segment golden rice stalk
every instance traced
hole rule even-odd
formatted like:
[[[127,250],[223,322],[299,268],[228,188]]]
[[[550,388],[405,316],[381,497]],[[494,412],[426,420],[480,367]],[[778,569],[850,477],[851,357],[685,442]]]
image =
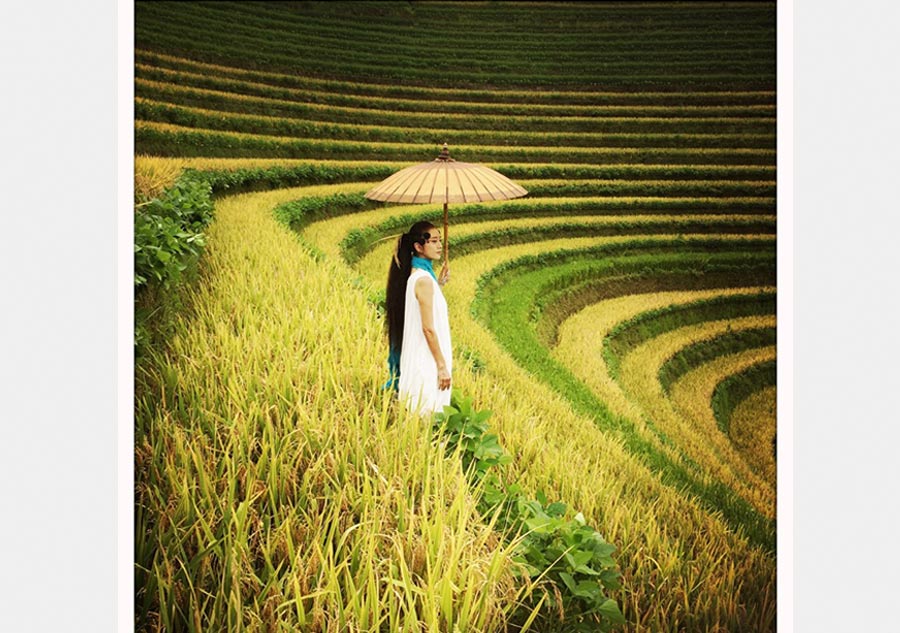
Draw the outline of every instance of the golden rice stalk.
[[[174,182],[183,169],[184,165],[182,159],[162,159],[144,155],[136,156],[134,174],[135,180],[134,187],[135,203],[138,204],[149,200],[157,196]]]

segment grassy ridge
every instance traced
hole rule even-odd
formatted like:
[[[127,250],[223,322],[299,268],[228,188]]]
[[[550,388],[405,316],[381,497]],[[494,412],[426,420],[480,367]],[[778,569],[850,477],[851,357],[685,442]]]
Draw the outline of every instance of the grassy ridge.
[[[336,141],[285,137],[191,128],[147,121],[137,121],[135,132],[135,148],[142,153],[178,156],[201,156],[310,158],[318,156],[351,160],[406,160],[423,162],[433,159],[433,146],[413,144]],[[491,161],[580,163],[595,162],[661,164],[704,162],[745,165],[758,165],[771,163],[775,151],[764,149],[743,149],[603,148],[510,147],[457,145],[452,154],[460,161],[473,162],[480,158]]]
[[[325,122],[290,117],[256,116],[222,111],[235,109],[233,103],[210,104],[206,99],[178,99],[183,102],[217,106],[222,109],[210,110],[137,98],[135,104],[135,116],[141,120],[154,121],[192,127],[277,136],[281,135],[380,142],[426,143],[434,145],[444,142],[455,144],[482,144],[539,146],[616,147],[650,147],[775,148],[775,139],[773,134],[690,134],[614,132],[620,120],[598,122],[597,127],[613,128],[613,133],[597,133],[589,131],[573,133],[496,130],[460,130],[414,127],[397,127]],[[251,112],[260,110],[251,99],[239,99],[245,103],[236,104],[239,112]],[[682,120],[674,121],[685,126]]]
[[[487,165],[509,177],[519,180],[642,180],[721,181],[727,179],[746,182],[771,181],[775,176],[774,166],[663,165],[578,165],[494,163]],[[254,180],[264,181],[289,169],[308,170],[312,173],[326,172],[344,180],[333,182],[367,181],[382,179],[372,173],[388,175],[410,164],[402,161],[345,161],[302,159],[171,157],[139,155],[135,157],[136,173],[143,169],[192,169],[217,177],[225,178],[237,173],[245,173],[247,185],[255,185]],[[285,183],[289,185],[320,184],[318,180],[304,181]],[[770,211],[774,209],[774,200],[770,200]]]
[[[478,232],[454,231],[452,246],[453,257],[463,256],[494,245],[499,241],[508,244],[531,242],[558,237],[575,237],[629,235],[675,235],[711,233],[754,234],[774,233],[774,221],[755,218],[729,219],[716,221],[708,218],[683,220],[679,218],[636,218],[629,216],[619,220],[600,222],[577,221],[573,219],[562,217],[552,224],[510,226],[512,220],[493,222],[487,226],[480,226]],[[374,244],[394,234],[402,225],[387,229],[380,227],[351,231],[341,243],[342,253],[348,263],[355,264],[368,252]]]
[[[765,285],[771,282],[773,268],[771,262],[762,257],[750,265],[746,265],[737,270],[732,267],[719,270],[709,270],[703,276],[681,274],[677,269],[650,279],[645,275],[606,279],[588,279],[559,289],[549,289],[538,298],[536,305],[540,312],[540,316],[535,325],[536,331],[544,344],[551,347],[558,345],[560,327],[570,317],[586,307],[615,296],[670,292],[676,290],[693,290],[737,288],[754,284]],[[670,310],[679,310],[684,304],[670,305],[624,319],[617,324],[615,329],[604,334],[603,340],[615,336],[623,324],[638,321],[651,314],[664,314]],[[710,316],[716,314],[719,302],[726,303],[730,300],[723,298],[708,299],[716,306],[709,311]],[[614,375],[616,365],[607,365],[607,370]],[[611,360],[603,354],[604,364]],[[665,331],[660,323],[660,328],[656,333]]]
[[[314,103],[289,99],[264,98],[211,90],[181,87],[174,84],[148,81],[137,79],[135,95],[147,100],[199,108],[324,122],[448,131],[465,130],[476,133],[520,131],[534,134],[538,132],[575,133],[593,132],[640,133],[706,133],[773,135],[775,131],[774,117],[752,111],[745,111],[743,116],[736,115],[722,116],[718,110],[666,108],[649,111],[640,106],[606,107],[599,113],[565,116],[557,114],[533,114],[520,112],[515,115],[454,113],[442,109],[435,113],[427,110],[399,111]]]
[[[755,329],[728,332],[714,339],[700,342],[682,349],[676,354],[670,358],[660,367],[658,375],[661,386],[667,392],[673,383],[698,365],[721,356],[741,351],[748,348],[770,346],[775,345],[776,339],[776,328],[767,327]]]
[[[696,221],[696,216],[708,215],[711,220],[724,221],[737,225],[742,222],[755,223],[750,216],[771,211],[769,199],[613,198],[604,198],[572,200],[548,198],[543,200],[519,200],[496,203],[451,206],[448,215],[453,225],[450,246],[454,254],[458,236],[498,228],[488,227],[481,231],[464,227],[458,234],[456,227],[460,224],[495,223],[502,229],[506,223],[512,224],[517,219],[535,219],[534,226],[555,222],[557,218],[575,222],[586,216],[582,223],[605,216],[611,218],[636,216],[629,221],[650,221],[666,219],[677,222],[681,216]],[[358,211],[351,217],[340,213],[342,209],[334,209],[331,221],[313,228],[316,233],[323,233],[317,239],[328,241],[326,245],[336,257],[356,258],[388,237],[398,235],[416,221],[423,219],[437,223],[441,221],[440,205],[415,205],[389,206],[367,212]],[[770,232],[769,219],[761,217],[762,233]],[[277,212],[290,214],[293,203],[289,203]],[[730,218],[722,217],[730,212],[741,213],[740,217]]]
[[[640,344],[662,332],[678,327],[707,320],[713,315],[720,319],[763,314],[774,314],[776,297],[772,292],[755,295],[741,295],[717,298],[686,305],[673,306],[648,312],[621,323],[604,339],[603,350],[604,357],[612,373],[616,374],[619,364],[617,360]],[[771,285],[775,281],[774,266],[768,269],[769,276],[766,281]]]
[[[366,81],[357,82],[318,78],[302,75],[273,72],[269,69],[257,70],[205,62],[144,49],[139,49],[134,52],[136,61],[165,74],[151,78],[159,81],[189,85],[196,75],[205,78],[195,86],[215,89],[224,88],[220,81],[245,83],[250,82],[272,88],[283,88],[306,95],[321,91],[331,94],[364,96],[375,99],[406,99],[420,102],[441,101],[451,110],[471,104],[513,103],[524,106],[543,104],[592,106],[605,105],[744,105],[752,107],[762,105],[774,107],[776,94],[771,91],[715,91],[639,92],[532,90],[499,90],[457,89],[433,86],[414,86]],[[190,79],[179,73],[176,82],[168,81],[172,72],[189,73]],[[136,76],[141,77],[146,70],[140,66],[136,69]],[[296,92],[289,92],[276,98],[296,96]],[[227,91],[242,94],[244,90],[231,91],[230,87]],[[373,102],[366,107],[375,108]]]
[[[749,94],[691,93],[552,93],[542,101],[540,93],[526,92],[488,93],[495,101],[454,100],[468,96],[443,90],[439,91],[414,93],[402,98],[369,93],[383,91],[390,94],[389,87],[345,82],[326,91],[332,82],[311,82],[303,77],[275,76],[280,81],[296,80],[296,84],[283,85],[266,83],[274,78],[266,73],[209,74],[220,71],[208,65],[192,64],[187,60],[154,56],[137,51],[138,56],[144,56],[155,65],[137,63],[135,68],[136,88],[146,90],[154,88],[162,95],[162,86],[166,86],[170,94],[175,93],[174,87],[193,88],[234,95],[324,105],[332,105],[390,112],[441,112],[455,114],[586,117],[636,115],[683,116],[775,117],[775,106],[766,93]],[[179,70],[157,65],[167,63],[185,69]],[[207,72],[190,72],[187,68]]]
[[[751,466],[771,481],[775,481],[777,468],[776,464],[775,443],[777,408],[776,387],[767,387],[750,395],[739,403],[733,410],[729,425],[729,429],[732,441]]]
[[[730,376],[717,385],[712,398],[712,406],[714,414],[723,432],[728,433],[732,413],[737,406],[750,395],[764,388],[775,386],[777,379],[776,361],[770,361],[752,366],[740,373]]]

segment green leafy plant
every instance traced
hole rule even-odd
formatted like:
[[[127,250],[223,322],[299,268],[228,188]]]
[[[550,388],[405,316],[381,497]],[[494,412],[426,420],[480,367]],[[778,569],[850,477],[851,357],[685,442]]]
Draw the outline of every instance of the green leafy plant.
[[[587,631],[609,631],[614,624],[622,624],[626,621],[615,600],[608,597],[606,592],[620,589],[619,574],[612,556],[617,547],[605,541],[600,533],[587,525],[583,515],[579,512],[572,518],[566,518],[567,506],[560,502],[548,503],[547,498],[539,492],[536,500],[527,500],[522,497],[515,498],[518,521],[526,531],[514,560],[519,563],[532,580],[539,580],[540,594],[546,601],[550,612],[561,611],[566,614],[566,630]]]
[[[488,410],[474,411],[471,397],[463,397],[457,389],[451,395],[451,405],[435,415],[434,425],[448,454],[459,454],[464,469],[472,480],[481,484],[480,512],[497,517],[497,525],[507,539],[518,539],[514,561],[519,564],[516,574],[533,582],[535,588],[518,612],[523,618],[537,609],[541,630],[546,631],[564,625],[567,631],[608,631],[626,621],[616,602],[606,592],[620,589],[620,575],[612,555],[617,547],[605,541],[601,534],[589,526],[580,512],[567,519],[567,506],[560,502],[550,503],[542,492],[537,493],[537,499],[528,499],[519,485],[505,481],[493,468],[511,463],[512,459],[500,445],[496,435],[488,433],[487,421],[492,412]]]
[[[171,187],[162,192],[160,196],[136,205],[134,219],[134,243],[135,325],[134,342],[136,353],[141,354],[143,349],[150,344],[152,338],[149,327],[149,320],[156,310],[156,299],[143,300],[148,298],[147,287],[169,289],[182,279],[185,272],[196,265],[206,244],[205,228],[213,218],[214,209],[209,182],[195,175],[182,173]]]
[[[135,287],[139,289],[151,281],[167,287],[178,280],[183,272],[199,257],[206,242],[203,230],[213,217],[213,208],[210,185],[202,180],[182,176],[160,196],[136,208],[134,221]]]

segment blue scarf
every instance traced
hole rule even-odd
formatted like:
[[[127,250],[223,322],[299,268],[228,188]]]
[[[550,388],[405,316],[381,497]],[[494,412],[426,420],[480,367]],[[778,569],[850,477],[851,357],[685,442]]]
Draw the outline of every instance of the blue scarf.
[[[413,256],[412,261],[412,269],[418,269],[423,270],[429,273],[436,282],[437,280],[436,276],[433,270],[432,261],[428,259],[415,256]]]
[[[389,380],[383,385],[382,389],[388,389],[393,388],[396,392],[399,387],[400,363],[400,353],[393,347],[391,347],[388,359],[389,371]],[[432,261],[428,259],[413,256],[412,261],[412,268],[423,270],[429,273],[437,283],[437,279],[433,270]]]

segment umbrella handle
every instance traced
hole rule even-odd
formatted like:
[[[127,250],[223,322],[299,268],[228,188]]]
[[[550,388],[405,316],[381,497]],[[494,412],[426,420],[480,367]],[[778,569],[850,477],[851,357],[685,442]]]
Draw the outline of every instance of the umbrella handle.
[[[443,205],[443,238],[444,242],[443,255],[443,263],[439,278],[439,284],[442,286],[446,284],[449,280],[449,237],[448,214],[448,203],[445,201]]]
[[[449,248],[448,225],[448,204],[445,200],[443,204],[443,234],[444,244],[443,253],[445,265],[449,260]]]

